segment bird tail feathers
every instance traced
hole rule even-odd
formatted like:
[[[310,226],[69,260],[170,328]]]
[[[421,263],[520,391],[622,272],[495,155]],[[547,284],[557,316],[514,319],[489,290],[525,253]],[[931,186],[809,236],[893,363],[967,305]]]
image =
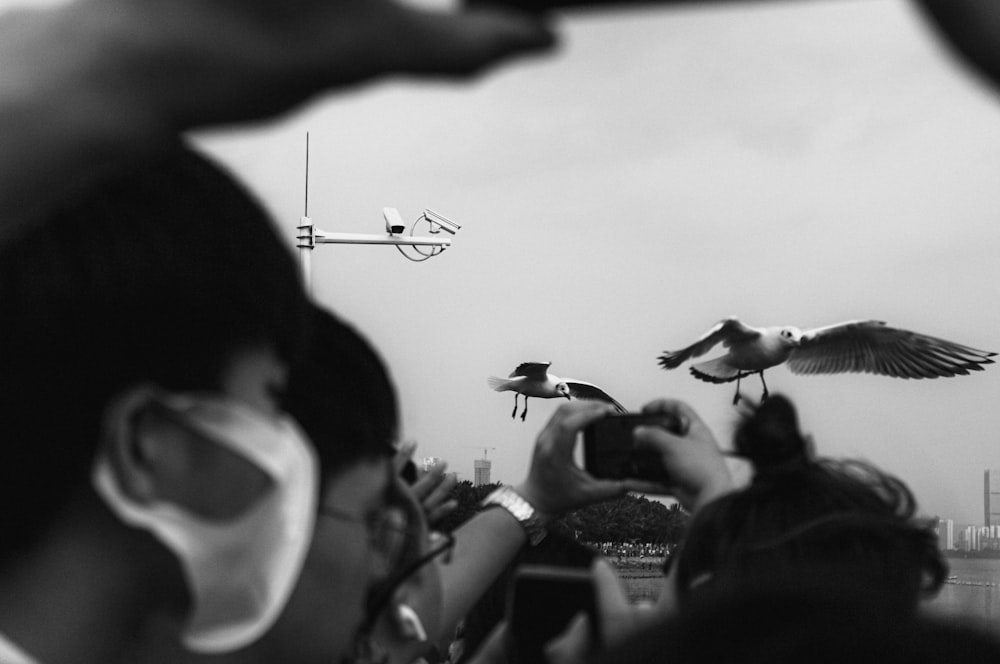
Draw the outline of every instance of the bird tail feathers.
[[[722,383],[731,382],[751,374],[741,371],[733,367],[726,362],[724,357],[713,360],[696,364],[690,367],[690,373],[697,378],[704,381],[714,383]]]
[[[489,387],[496,391],[503,391],[507,389],[508,381],[505,379],[494,376],[489,376],[487,379],[487,383]]]

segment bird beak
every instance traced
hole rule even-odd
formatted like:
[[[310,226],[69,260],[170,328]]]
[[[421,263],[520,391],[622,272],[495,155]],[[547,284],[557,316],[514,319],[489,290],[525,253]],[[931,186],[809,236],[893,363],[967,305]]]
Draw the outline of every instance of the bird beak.
[[[568,394],[564,393],[563,396],[568,400],[572,400],[571,396]]]

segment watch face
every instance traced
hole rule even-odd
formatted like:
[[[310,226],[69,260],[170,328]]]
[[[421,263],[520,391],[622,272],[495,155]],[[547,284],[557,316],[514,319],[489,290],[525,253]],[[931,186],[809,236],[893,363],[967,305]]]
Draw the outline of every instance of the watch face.
[[[512,512],[518,519],[523,521],[529,519],[533,514],[533,509],[526,503],[523,500],[511,495],[506,496],[506,497]]]
[[[512,489],[504,487],[486,497],[483,502],[484,506],[495,505],[502,507],[512,515],[524,528],[530,544],[534,545],[544,539],[546,531],[534,508],[523,498]]]

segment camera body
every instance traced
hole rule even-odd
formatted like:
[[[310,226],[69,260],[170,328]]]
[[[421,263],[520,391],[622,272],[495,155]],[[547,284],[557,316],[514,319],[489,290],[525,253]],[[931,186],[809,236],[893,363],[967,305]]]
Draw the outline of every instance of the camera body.
[[[450,219],[429,209],[423,210],[423,216],[430,226],[430,233],[436,234],[443,230],[453,236],[457,231],[461,229],[461,226]]]
[[[680,424],[676,417],[665,414],[643,414],[629,413],[609,415],[589,425],[583,430],[584,469],[594,477],[609,479],[640,479],[663,482],[669,478],[656,451],[636,450],[633,429],[641,425],[659,426],[674,433],[680,433]]]
[[[582,611],[587,614],[593,643],[600,645],[599,625],[596,613],[596,597],[592,576],[587,568],[545,565],[522,565],[516,569],[508,588],[506,617],[509,627],[508,655],[512,664],[549,664],[544,652],[545,645],[565,631],[573,617]]]
[[[383,209],[383,215],[386,225],[386,232],[391,235],[400,235],[405,231],[406,227],[397,208],[385,207]]]

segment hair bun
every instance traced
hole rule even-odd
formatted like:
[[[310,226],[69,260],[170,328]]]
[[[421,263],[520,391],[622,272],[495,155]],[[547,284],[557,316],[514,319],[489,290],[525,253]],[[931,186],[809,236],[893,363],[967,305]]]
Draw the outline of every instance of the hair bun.
[[[746,458],[753,464],[758,473],[801,467],[808,463],[809,451],[806,439],[799,430],[797,413],[790,400],[780,395],[775,395],[759,405],[744,419],[738,428],[735,437],[735,449],[737,454]]]

